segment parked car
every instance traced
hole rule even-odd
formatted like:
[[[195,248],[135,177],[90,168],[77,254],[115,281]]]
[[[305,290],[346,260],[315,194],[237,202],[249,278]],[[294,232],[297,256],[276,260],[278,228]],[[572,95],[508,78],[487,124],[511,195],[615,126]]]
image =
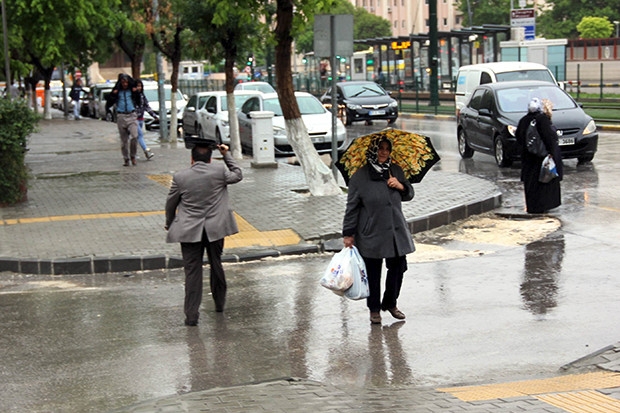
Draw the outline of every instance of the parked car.
[[[295,155],[288,141],[285,127],[285,123],[277,93],[260,94],[248,98],[237,113],[238,115],[241,146],[251,154],[253,147],[251,111],[270,111],[274,113],[272,121],[273,127],[275,155]],[[332,146],[332,116],[316,97],[306,92],[294,92],[301,113],[302,119],[308,130],[309,135],[315,147],[319,153],[330,153]],[[337,136],[338,150],[343,150],[346,142],[346,130],[342,122],[337,118]]]
[[[474,89],[481,84],[510,81],[528,80],[543,81],[555,84],[556,80],[549,68],[541,64],[528,62],[517,62],[497,62],[485,63],[461,66],[458,71],[455,95],[455,107],[457,120],[462,108],[469,99]]]
[[[211,92],[201,92],[191,96],[183,114],[183,123],[185,136],[189,137],[193,135],[197,135],[202,139],[212,139],[219,143],[230,144],[229,115],[227,107],[228,101],[227,96],[225,91],[213,91]],[[235,104],[238,111],[249,97],[262,93],[254,90],[234,90]]]
[[[264,93],[276,93],[276,91],[271,84],[267,82],[255,81],[251,81],[249,82],[237,83],[234,88],[236,90],[253,90],[258,91]]]
[[[60,108],[62,99],[63,99],[62,94],[62,87],[56,87],[58,86],[54,87],[50,88],[51,103],[51,107],[54,108],[58,109]]]
[[[158,116],[160,112],[158,92],[158,84],[155,82],[146,82],[145,80],[143,91],[148,101],[150,106]],[[176,99],[176,104],[178,125],[179,129],[182,126],[183,112],[187,103],[187,99],[180,90],[177,90]],[[144,115],[145,126],[147,130],[159,130],[159,120],[154,118],[146,111]],[[171,109],[171,101],[172,87],[168,84],[164,85],[166,105],[166,111],[168,120],[170,119]]]
[[[580,163],[591,161],[597,151],[598,135],[595,123],[567,93],[555,84],[541,81],[516,81],[485,84],[477,87],[466,105],[462,108],[457,127],[458,144],[459,152],[462,158],[471,158],[475,151],[493,155],[498,166],[510,166],[514,160],[520,159],[520,150],[517,146],[515,134],[519,120],[527,113],[528,104],[533,97],[550,100],[554,105],[552,120],[558,132],[559,144],[563,158],[577,158]]]
[[[350,125],[354,122],[360,121],[387,120],[389,124],[394,123],[398,117],[398,102],[391,97],[390,93],[386,91],[377,83],[370,81],[337,82],[337,100],[338,104],[343,106],[342,118],[345,125]],[[331,106],[331,87],[321,96],[321,102]]]
[[[114,85],[110,83],[103,83],[99,84],[96,84],[91,87],[91,94],[89,104],[89,115],[94,118],[99,119],[108,119],[109,121],[105,108],[108,95],[110,94],[112,90]],[[110,118],[112,115],[110,113]]]

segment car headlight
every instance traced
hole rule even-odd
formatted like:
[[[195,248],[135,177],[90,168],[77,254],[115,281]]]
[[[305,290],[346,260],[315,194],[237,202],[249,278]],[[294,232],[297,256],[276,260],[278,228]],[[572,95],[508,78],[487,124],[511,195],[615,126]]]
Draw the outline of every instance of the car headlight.
[[[398,102],[396,100],[392,100],[389,105],[389,107],[395,108],[393,107],[398,107]]]
[[[512,125],[508,125],[507,128],[508,131],[514,138],[516,135],[517,126]]]
[[[346,103],[347,108],[353,110],[358,110],[362,109],[362,106],[358,104]]]
[[[584,129],[583,131],[583,135],[586,135],[594,133],[596,130],[596,125],[594,120],[590,120],[590,121]]]

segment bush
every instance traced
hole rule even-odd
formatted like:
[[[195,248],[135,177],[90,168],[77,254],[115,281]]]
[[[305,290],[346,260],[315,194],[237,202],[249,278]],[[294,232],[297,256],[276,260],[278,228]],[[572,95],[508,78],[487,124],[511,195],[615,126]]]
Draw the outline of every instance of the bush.
[[[25,164],[25,155],[27,148],[27,137],[36,130],[40,117],[28,107],[25,100],[16,100],[0,99],[0,206],[11,205],[26,199],[28,177],[27,168]]]

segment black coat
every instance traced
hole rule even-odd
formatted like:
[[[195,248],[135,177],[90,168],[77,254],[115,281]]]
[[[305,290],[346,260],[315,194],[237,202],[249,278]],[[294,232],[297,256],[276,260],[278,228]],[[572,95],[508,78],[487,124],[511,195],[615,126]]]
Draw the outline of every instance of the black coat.
[[[402,201],[408,201],[414,198],[414,190],[411,184],[405,179],[403,170],[394,164],[390,168],[391,173],[405,186],[405,191],[401,192],[387,186],[386,180],[366,164],[351,177],[348,188],[348,196],[345,215],[343,222],[343,236],[349,236],[354,235],[354,243],[363,257],[368,258],[390,258],[404,255],[415,251],[413,240],[402,211]]]
[[[561,153],[558,143],[557,132],[548,116],[541,112],[526,114],[519,122],[516,133],[517,142],[521,150],[521,159],[522,163],[521,176],[521,180],[524,184],[527,212],[532,213],[542,213],[561,205],[561,195],[560,182],[563,177],[563,167]],[[548,183],[542,183],[538,181],[543,159],[545,159],[532,154],[527,150],[525,142],[525,136],[529,123],[535,118],[538,132],[548,151],[553,157],[559,177]]]

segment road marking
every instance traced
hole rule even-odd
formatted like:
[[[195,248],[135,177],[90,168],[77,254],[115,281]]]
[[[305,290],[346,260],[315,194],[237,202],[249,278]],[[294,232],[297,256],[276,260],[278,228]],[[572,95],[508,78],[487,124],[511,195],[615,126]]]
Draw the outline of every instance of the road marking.
[[[620,413],[620,400],[607,396],[597,391],[597,389],[613,388],[620,387],[620,373],[612,372],[594,372],[584,374],[560,376],[554,378],[484,385],[443,388],[437,388],[438,391],[451,394],[462,401],[469,402],[488,401],[498,399],[506,399],[518,397],[530,396],[571,413],[589,413],[602,412],[609,413],[613,412]]]

